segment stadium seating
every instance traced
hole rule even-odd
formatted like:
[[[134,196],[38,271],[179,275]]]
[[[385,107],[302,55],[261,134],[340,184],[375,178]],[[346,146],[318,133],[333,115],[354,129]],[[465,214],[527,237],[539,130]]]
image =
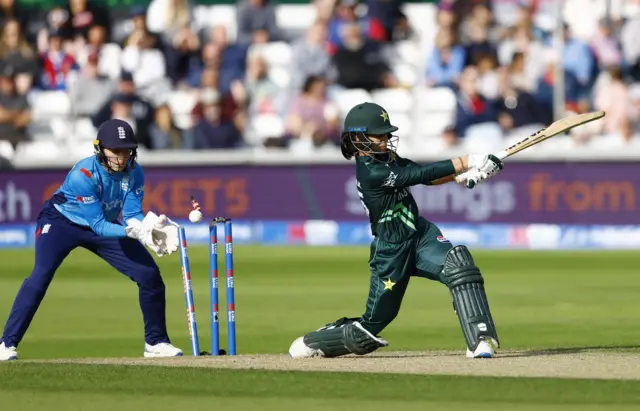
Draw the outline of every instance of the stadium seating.
[[[436,8],[434,4],[408,3],[403,6],[410,23],[418,34],[417,39],[397,42],[390,51],[393,72],[403,88],[367,91],[358,89],[350,90],[329,89],[342,117],[355,104],[364,101],[375,101],[388,109],[393,123],[400,127],[404,150],[438,147],[441,132],[453,122],[457,97],[448,88],[428,88],[423,85],[426,57],[432,49],[436,29],[435,24]],[[4,145],[0,146],[0,154],[7,156],[37,156],[49,150],[51,141],[83,142],[91,139],[96,130],[88,118],[74,118],[74,109],[68,96],[64,91],[34,91],[28,95],[32,110],[33,124],[29,126],[28,132],[32,140],[18,146],[15,153]],[[291,79],[290,65],[292,57],[291,45],[284,41],[251,47],[251,52],[258,51],[266,58],[271,80],[287,93]],[[592,32],[605,12],[604,2],[592,2],[588,0],[567,0],[562,15],[579,36],[586,37]],[[279,26],[289,38],[303,36],[306,29],[316,18],[316,10],[312,4],[279,4],[276,8],[276,19]],[[196,5],[193,27],[203,34],[211,27],[220,24],[226,25],[231,42],[236,38],[237,28],[235,5]],[[245,141],[251,145],[260,145],[266,138],[284,135],[284,118],[269,114],[250,119]],[[191,112],[197,101],[197,91],[173,90],[168,101],[176,127],[187,130],[192,124]],[[110,44],[103,48],[100,61],[101,69],[114,79],[119,76],[120,45]],[[622,0],[611,1],[611,9],[614,15],[626,16],[636,12],[634,6]],[[114,39],[123,39],[131,29],[131,21],[124,20],[114,23]],[[526,129],[518,129],[505,137],[507,142],[520,137],[537,126]],[[544,12],[539,18],[539,24],[546,26],[555,24]],[[568,137],[553,143],[560,147],[570,145],[572,140]],[[596,144],[610,145],[605,138]]]

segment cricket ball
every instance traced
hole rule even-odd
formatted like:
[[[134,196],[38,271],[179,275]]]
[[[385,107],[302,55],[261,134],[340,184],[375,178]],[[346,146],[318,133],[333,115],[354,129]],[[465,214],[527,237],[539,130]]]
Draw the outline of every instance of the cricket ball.
[[[201,211],[197,210],[192,210],[189,214],[189,219],[192,223],[196,223],[201,221],[203,217],[203,215]]]

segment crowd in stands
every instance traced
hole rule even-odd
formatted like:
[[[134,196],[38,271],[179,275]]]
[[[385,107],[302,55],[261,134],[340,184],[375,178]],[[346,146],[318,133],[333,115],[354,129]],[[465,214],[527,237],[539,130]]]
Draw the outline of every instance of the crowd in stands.
[[[557,64],[562,68],[567,112],[606,110],[606,119],[574,135],[574,144],[592,144],[594,139],[622,144],[633,141],[640,121],[640,94],[633,84],[640,81],[640,14],[622,19],[601,19],[591,34],[578,36],[565,23],[562,54],[555,53],[553,31],[535,20],[544,2],[537,0],[507,2],[474,0],[442,0],[436,3],[432,20],[416,19],[404,12],[402,0],[313,0],[314,19],[303,31],[289,29],[278,22],[275,5],[268,0],[238,0],[233,17],[203,24],[197,4],[189,0],[151,0],[147,7],[133,6],[117,16],[99,0],[70,0],[66,6],[37,11],[24,8],[17,0],[0,0],[0,139],[10,143],[13,148],[53,132],[84,134],[87,139],[107,118],[118,117],[133,124],[141,144],[149,150],[178,149],[218,149],[257,145],[276,148],[311,149],[337,145],[345,109],[358,96],[371,96],[384,104],[403,132],[427,145],[451,146],[473,139],[504,139],[510,135],[537,128],[553,120],[553,90]],[[48,116],[36,112],[55,108],[61,92],[69,98],[70,116],[61,119],[74,127],[56,127]]]

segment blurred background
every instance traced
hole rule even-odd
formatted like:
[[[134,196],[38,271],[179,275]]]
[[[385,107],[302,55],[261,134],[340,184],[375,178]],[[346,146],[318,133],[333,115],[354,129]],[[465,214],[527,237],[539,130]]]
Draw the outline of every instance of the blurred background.
[[[640,146],[640,0],[495,0],[403,1],[389,0],[243,1],[183,0],[0,0],[0,247],[32,245],[32,228],[42,203],[59,186],[70,166],[91,153],[97,126],[111,117],[130,121],[141,143],[139,159],[147,174],[145,207],[179,220],[188,217],[190,195],[197,197],[206,215],[234,218],[237,241],[265,244],[365,244],[372,238],[356,191],[353,165],[343,159],[337,146],[343,117],[354,104],[369,100],[384,106],[399,128],[399,153],[424,163],[471,152],[497,151],[561,117],[594,110],[606,110],[607,117],[517,155],[500,176],[471,190],[453,184],[437,187],[416,187],[412,191],[424,216],[440,224],[450,240],[484,248],[640,248],[638,197]],[[192,242],[206,242],[207,224],[187,225]]]

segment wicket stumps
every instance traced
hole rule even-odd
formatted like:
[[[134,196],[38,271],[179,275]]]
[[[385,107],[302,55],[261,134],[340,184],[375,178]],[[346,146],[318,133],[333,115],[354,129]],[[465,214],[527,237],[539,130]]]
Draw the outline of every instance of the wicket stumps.
[[[224,224],[225,248],[226,288],[227,312],[228,350],[228,355],[236,355],[235,303],[234,282],[233,255],[232,224],[230,219],[222,218],[216,218],[211,221],[210,226],[211,249],[210,262],[211,278],[210,282],[211,286],[211,322],[212,344],[212,355],[218,355],[220,342],[219,339],[219,298],[218,293],[219,289],[218,262],[218,247],[217,232],[218,224]]]
[[[193,356],[198,356],[200,352],[194,301],[192,287],[190,268],[187,247],[186,235],[183,227],[178,228],[179,245],[182,271],[182,275],[185,297],[189,330],[192,353]]]
[[[228,344],[228,355],[236,355],[235,299],[234,284],[232,227],[231,220],[219,217],[212,220],[209,227],[210,247],[210,299],[211,321],[211,355],[217,356],[226,353],[220,349],[219,324],[219,301],[218,246],[218,235],[217,230],[218,224],[224,224],[226,285]],[[201,355],[195,314],[195,310],[185,232],[183,227],[179,227],[178,231],[183,281],[184,287],[192,355],[197,356]]]

